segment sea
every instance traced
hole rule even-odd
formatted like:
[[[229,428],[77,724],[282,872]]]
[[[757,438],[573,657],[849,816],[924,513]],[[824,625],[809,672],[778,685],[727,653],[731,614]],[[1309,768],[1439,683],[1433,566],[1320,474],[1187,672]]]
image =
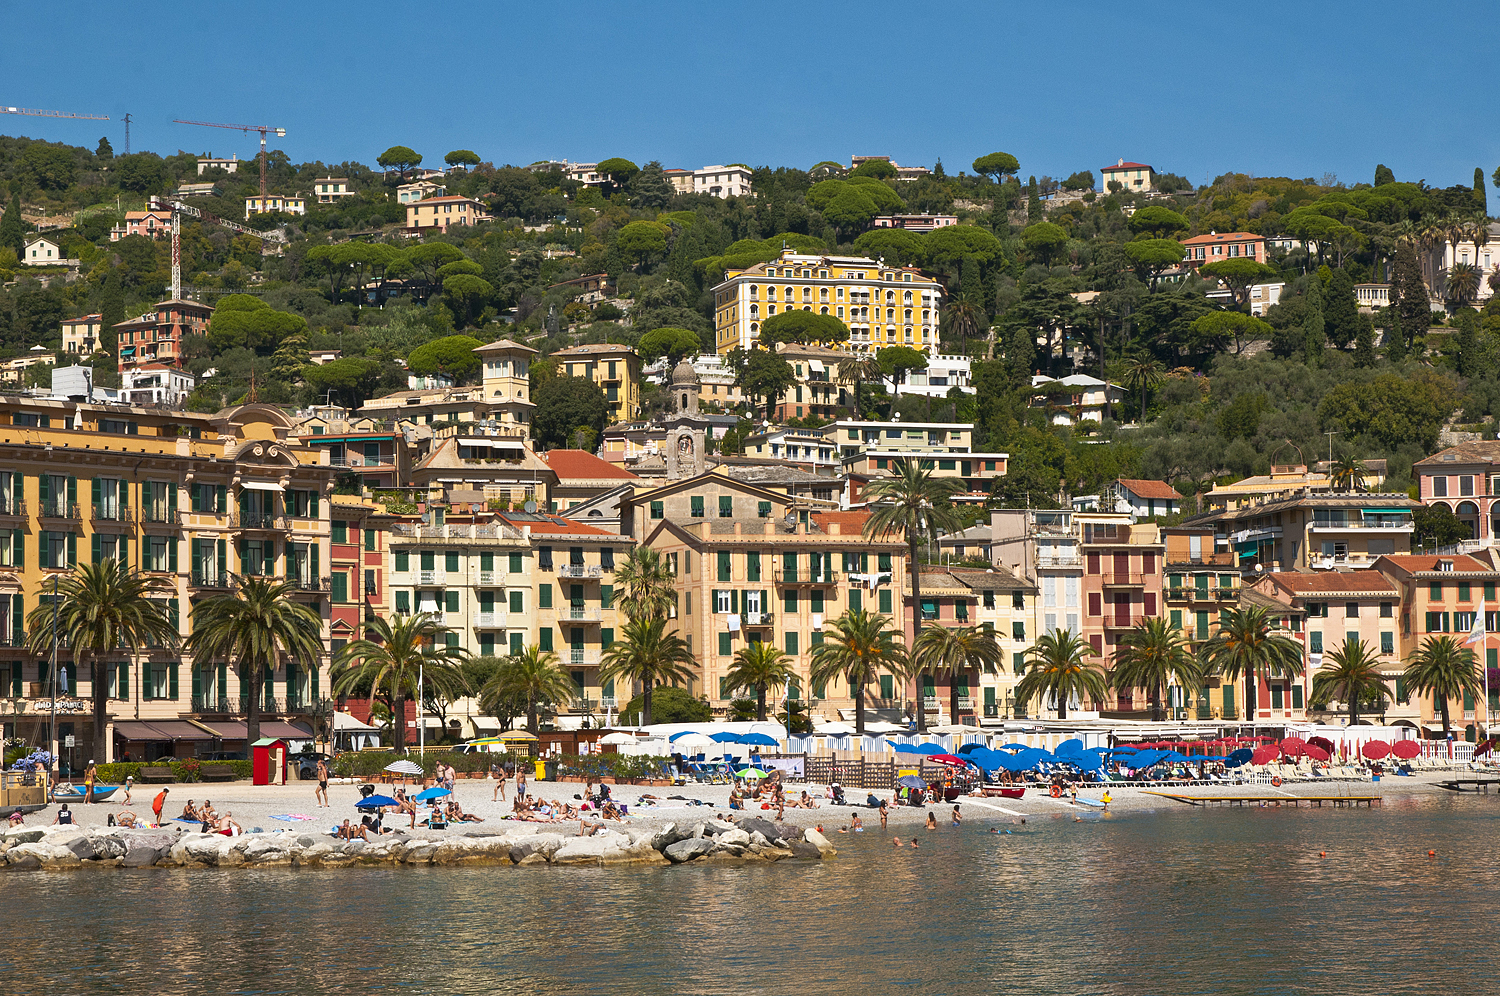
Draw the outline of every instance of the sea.
[[[971,818],[960,828],[904,828],[901,848],[877,830],[830,835],[841,853],[827,862],[633,868],[459,868],[308,870],[126,870],[2,874],[0,976],[9,994],[141,993],[184,994],[440,993],[445,994],[988,994],[1407,994],[1500,992],[1500,945],[1494,912],[1500,873],[1496,828],[1500,796],[1396,796],[1375,809],[1192,809],[1173,803],[1148,811],[1031,817],[1025,825]]]

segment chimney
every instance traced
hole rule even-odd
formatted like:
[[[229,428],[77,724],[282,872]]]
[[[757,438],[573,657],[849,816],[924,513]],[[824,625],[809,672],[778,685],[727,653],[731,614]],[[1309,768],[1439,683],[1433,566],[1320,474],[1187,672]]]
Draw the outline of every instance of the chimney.
[[[1122,157],[1117,160],[1117,165],[1119,166],[1123,166],[1124,161]]]

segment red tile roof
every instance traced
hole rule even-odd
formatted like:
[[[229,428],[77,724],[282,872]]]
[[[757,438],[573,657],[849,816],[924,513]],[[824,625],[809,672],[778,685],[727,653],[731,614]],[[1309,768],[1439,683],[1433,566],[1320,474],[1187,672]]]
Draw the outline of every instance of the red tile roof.
[[[541,454],[549,467],[557,474],[560,481],[571,480],[593,480],[604,479],[637,480],[638,476],[620,467],[603,460],[585,450],[569,449],[554,449]]]
[[[1279,572],[1268,575],[1274,582],[1294,594],[1303,595],[1313,595],[1321,593],[1348,592],[1397,593],[1392,582],[1379,572],[1372,570],[1356,570],[1347,572],[1321,572],[1317,573]]]
[[[863,530],[866,521],[871,514],[866,511],[828,511],[811,513],[811,517],[819,527],[826,532],[831,524],[839,524],[841,535],[857,534]]]
[[[1452,555],[1448,556],[1428,555],[1384,555],[1383,560],[1410,573],[1429,572],[1438,572],[1438,561],[1451,562],[1454,573],[1494,573],[1493,568],[1478,559],[1468,555]]]
[[[517,529],[529,527],[533,535],[541,533],[575,535],[582,537],[611,537],[617,534],[591,526],[581,522],[555,515],[539,513],[522,518],[512,519],[502,514],[498,518]]]
[[[1182,240],[1182,245],[1208,244],[1228,242],[1265,241],[1265,236],[1246,232],[1231,232],[1229,233],[1211,233]]]
[[[1154,172],[1154,168],[1146,164],[1131,162],[1121,162],[1116,164],[1107,166],[1101,168],[1101,173],[1105,173],[1113,171],[1132,170],[1143,169]]]
[[[1147,480],[1120,479],[1118,483],[1136,496],[1151,499],[1163,499],[1173,501],[1180,501],[1182,497],[1176,490],[1162,481]]]

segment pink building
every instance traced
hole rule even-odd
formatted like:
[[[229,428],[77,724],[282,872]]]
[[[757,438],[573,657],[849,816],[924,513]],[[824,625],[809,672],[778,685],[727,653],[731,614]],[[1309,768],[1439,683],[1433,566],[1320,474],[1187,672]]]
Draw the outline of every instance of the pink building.
[[[1266,238],[1260,235],[1245,232],[1211,233],[1183,240],[1182,244],[1188,251],[1183,265],[1195,268],[1206,263],[1212,263],[1234,258],[1248,258],[1260,263],[1266,263]]]
[[[117,241],[129,235],[143,235],[153,238],[165,238],[170,235],[172,224],[170,211],[160,210],[126,211],[124,224],[112,227],[110,234],[110,241]]]

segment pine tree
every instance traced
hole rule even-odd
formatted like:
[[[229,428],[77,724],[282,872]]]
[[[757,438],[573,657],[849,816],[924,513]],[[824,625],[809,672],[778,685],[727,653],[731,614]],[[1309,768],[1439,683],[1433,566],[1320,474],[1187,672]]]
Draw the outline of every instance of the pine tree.
[[[1302,326],[1303,351],[1305,362],[1309,365],[1318,365],[1326,348],[1327,341],[1322,303],[1321,279],[1316,275],[1309,282],[1306,298],[1307,313]]]
[[[28,227],[22,219],[20,196],[17,192],[0,221],[0,246],[10,247],[16,252],[18,259],[24,259],[25,237]]]
[[[1353,279],[1347,270],[1341,268],[1333,272],[1325,288],[1322,309],[1326,336],[1329,343],[1340,349],[1346,349],[1359,332],[1358,309]]]
[[[1367,315],[1357,315],[1359,322],[1359,327],[1355,337],[1354,361],[1359,367],[1369,367],[1374,365],[1377,360],[1375,345],[1376,340],[1373,320]]]
[[[99,159],[105,161],[113,160],[114,156],[112,146],[107,137],[101,137],[95,152],[95,156]]]
[[[1383,164],[1378,164],[1375,171],[1374,182],[1375,187],[1396,182],[1393,172],[1390,168]]]

